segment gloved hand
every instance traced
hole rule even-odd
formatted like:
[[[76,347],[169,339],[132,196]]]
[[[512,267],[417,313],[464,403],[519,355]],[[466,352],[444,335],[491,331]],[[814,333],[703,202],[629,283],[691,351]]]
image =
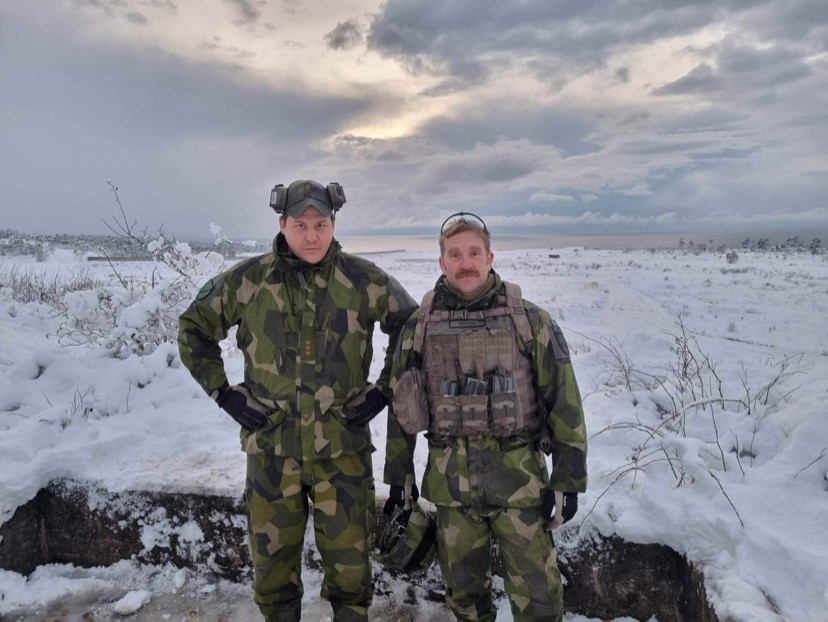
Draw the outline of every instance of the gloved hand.
[[[542,511],[544,520],[556,527],[567,522],[573,518],[577,512],[578,506],[578,494],[569,492],[556,494],[556,491],[549,489],[544,494]],[[560,519],[556,515],[556,497],[560,497],[562,504],[560,511]],[[555,524],[556,519],[561,521]]]
[[[255,431],[265,426],[268,422],[267,411],[265,407],[254,399],[243,384],[232,386],[226,384],[214,394],[216,403],[247,431]]]
[[[391,515],[397,507],[402,508],[405,506],[405,497],[404,486],[399,486],[391,485],[389,493],[389,497],[383,507],[383,514],[387,516]],[[412,484],[410,499],[412,503],[416,502],[419,497],[419,492],[416,484]]]
[[[380,412],[387,406],[388,401],[380,389],[374,387],[367,392],[364,397],[364,401],[354,405],[350,403],[342,410],[349,427],[361,427],[366,425]]]

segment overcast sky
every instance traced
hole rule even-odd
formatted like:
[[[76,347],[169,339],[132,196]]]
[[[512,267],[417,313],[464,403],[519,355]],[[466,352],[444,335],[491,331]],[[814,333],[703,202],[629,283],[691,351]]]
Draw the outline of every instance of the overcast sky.
[[[115,212],[107,180],[113,181],[129,214],[151,230],[160,226],[180,237],[209,237],[209,222],[218,223],[229,237],[270,237],[277,224],[267,204],[271,186],[301,178],[342,182],[348,200],[337,221],[338,234],[431,232],[453,211],[480,213],[495,230],[526,233],[790,227],[828,226],[828,5],[825,0],[556,0],[446,0],[0,0],[0,228],[47,233],[106,232],[102,220]]]

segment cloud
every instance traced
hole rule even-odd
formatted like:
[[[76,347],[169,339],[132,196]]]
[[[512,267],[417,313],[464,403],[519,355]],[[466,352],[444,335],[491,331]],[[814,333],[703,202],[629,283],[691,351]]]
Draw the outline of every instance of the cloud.
[[[398,60],[415,71],[428,71],[462,80],[470,68],[476,74],[485,69],[490,76],[528,59],[537,74],[548,80],[574,71],[576,67],[596,67],[605,62],[609,55],[620,47],[647,43],[658,37],[669,37],[692,31],[715,21],[717,14],[715,7],[704,5],[685,5],[672,10],[662,3],[655,1],[610,6],[594,0],[576,3],[549,3],[538,0],[522,3],[518,6],[490,0],[452,2],[436,7],[427,0],[402,1],[392,0],[384,3],[381,11],[372,22],[368,39],[369,47]]]
[[[262,4],[261,2],[257,2],[250,0],[225,0],[223,1],[235,7],[240,16],[238,21],[235,23],[247,25],[257,23],[261,17],[261,10],[256,6]]]
[[[621,67],[615,70],[615,74],[619,81],[624,83],[628,83],[629,79],[630,71],[628,67]]]
[[[775,47],[759,50],[752,46],[737,43],[729,39],[720,46],[716,54],[717,68],[703,62],[684,76],[653,91],[655,95],[677,95],[694,94],[714,98],[721,97],[743,99],[753,96],[764,97],[768,92],[809,77],[813,73],[805,58],[794,50]]]
[[[121,187],[124,199],[150,228],[164,224],[171,233],[181,233],[202,222],[231,222],[225,229],[231,235],[263,229],[251,223],[271,221],[264,198],[273,183],[325,172],[313,164],[315,144],[337,131],[337,121],[366,105],[357,98],[272,89],[268,85],[233,72],[196,64],[161,53],[98,43],[92,46],[75,38],[75,30],[56,23],[48,35],[53,53],[45,53],[40,39],[31,37],[24,28],[9,28],[0,41],[0,70],[7,88],[1,113],[4,132],[0,166],[5,172],[0,183],[5,201],[14,206],[3,225],[24,230],[43,225],[55,231],[82,232],[99,228],[99,221],[112,207],[103,181],[110,178]]]
[[[324,39],[329,47],[336,50],[348,50],[356,47],[363,42],[362,28],[356,19],[352,19],[345,22],[338,23],[336,27],[325,35]]]
[[[127,20],[137,25],[144,25],[148,23],[147,19],[142,13],[136,12],[130,12],[125,15]]]
[[[707,92],[720,90],[721,84],[716,73],[709,65],[705,63],[697,66],[690,72],[677,80],[658,88],[653,91],[653,95],[678,95],[702,91]]]
[[[576,200],[574,196],[540,192],[538,192],[531,195],[528,200],[531,202],[547,202],[551,203],[558,202],[572,202]]]
[[[515,226],[630,227],[682,226],[711,219],[799,221],[796,213],[820,220],[828,194],[828,5],[820,0],[783,3],[772,0],[683,3],[599,1],[552,3],[533,0],[515,5],[492,0],[458,0],[448,3],[407,0],[314,1],[208,0],[198,3],[155,0],[76,0],[66,4],[0,3],[0,68],[3,84],[0,196],[10,209],[3,226],[89,229],[110,202],[102,180],[112,178],[148,220],[178,231],[216,221],[231,238],[275,229],[264,199],[274,183],[309,177],[343,182],[350,201],[337,231],[414,230],[460,209],[507,220]]]
[[[71,4],[79,7],[96,11],[107,17],[122,17],[135,25],[145,25],[148,21],[146,15],[147,11],[155,11],[159,10],[168,15],[178,13],[178,6],[171,0],[71,0]]]
[[[698,218],[696,222],[712,224],[724,224],[757,225],[802,224],[815,223],[828,224],[828,208],[817,208],[799,212],[780,211],[749,214],[713,213]]]

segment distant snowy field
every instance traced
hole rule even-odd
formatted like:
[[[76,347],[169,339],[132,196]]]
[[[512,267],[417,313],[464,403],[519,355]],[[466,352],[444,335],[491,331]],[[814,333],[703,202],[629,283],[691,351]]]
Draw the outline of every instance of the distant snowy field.
[[[738,262],[729,264],[722,253],[607,251],[567,248],[554,250],[509,250],[496,253],[494,266],[504,278],[519,283],[527,299],[549,310],[568,339],[585,406],[589,435],[589,491],[581,497],[579,514],[558,536],[571,543],[596,531],[641,543],[662,543],[685,555],[704,572],[708,594],[721,620],[828,620],[828,261],[825,255],[739,252]],[[149,355],[112,358],[101,348],[60,346],[57,336],[61,321],[47,304],[15,302],[9,290],[0,288],[0,523],[55,477],[90,480],[114,492],[137,488],[241,494],[245,460],[239,449],[236,424],[213,404],[180,364],[175,343],[164,343]],[[189,619],[246,620],[254,614],[248,586],[213,581],[173,567],[148,567],[125,561],[108,568],[43,567],[28,578],[0,570],[0,616],[35,620],[63,609],[66,619],[80,619],[89,610],[98,618],[136,612],[134,619],[180,619],[190,605]],[[367,257],[398,278],[418,301],[439,276],[436,251],[374,254]],[[57,280],[88,270],[119,288],[107,263],[88,263],[69,252],[56,252],[45,262],[13,257],[0,257],[0,271],[44,272]],[[307,619],[322,619],[330,609],[317,596],[321,576],[305,572]],[[382,479],[385,421],[382,415],[372,422],[378,498],[388,494]],[[411,610],[412,620],[449,620],[446,607],[424,602]],[[120,275],[167,276],[150,262],[118,263]],[[229,341],[224,352],[231,383],[242,380],[242,358]],[[123,320],[135,323],[158,302],[152,293]],[[372,374],[378,374],[387,338],[377,331]],[[393,592],[371,610],[378,619],[399,593]],[[427,447],[421,438],[417,454],[418,477],[424,468]],[[507,601],[499,599],[499,621],[512,620]],[[222,269],[216,262],[202,270],[201,281]],[[147,547],[164,545],[147,532]],[[74,308],[91,300],[79,296]]]

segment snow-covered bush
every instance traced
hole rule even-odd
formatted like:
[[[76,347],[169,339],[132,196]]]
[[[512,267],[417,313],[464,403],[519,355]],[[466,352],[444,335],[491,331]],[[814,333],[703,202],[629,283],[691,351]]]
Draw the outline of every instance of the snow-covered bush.
[[[778,427],[765,421],[768,414],[785,403],[796,389],[787,387],[789,380],[800,372],[797,357],[786,357],[779,361],[769,361],[761,375],[746,373],[742,366],[742,377],[724,373],[685,325],[680,312],[677,318],[677,331],[673,334],[672,359],[660,372],[645,371],[637,367],[618,340],[589,340],[600,345],[609,356],[608,382],[621,386],[631,394],[637,413],[634,419],[624,418],[608,422],[597,434],[614,433],[638,435],[626,463],[617,468],[611,486],[625,476],[659,472],[660,476],[673,477],[676,487],[697,485],[722,494],[738,517],[742,521],[720,478],[721,473],[740,472],[744,476],[746,467],[765,462],[777,452],[781,434]]]
[[[126,277],[118,275],[117,284],[101,285],[93,289],[66,293],[58,311],[64,318],[58,329],[58,339],[64,345],[87,345],[104,347],[114,356],[125,357],[131,354],[149,354],[160,344],[177,341],[178,317],[194,298],[202,281],[217,270],[214,262],[203,257],[191,255],[189,246],[160,236],[147,244],[156,266],[151,275],[144,277]]]
[[[58,338],[62,344],[98,346],[106,348],[112,355],[123,358],[133,354],[147,354],[153,352],[161,343],[177,341],[178,317],[193,299],[205,278],[219,270],[224,258],[216,253],[193,254],[190,245],[169,237],[161,230],[154,236],[135,233],[135,224],[128,221],[114,185],[107,181],[120,209],[121,219],[113,219],[114,225],[106,224],[117,234],[139,242],[147,249],[155,265],[149,276],[125,276],[110,262],[116,284],[99,285],[92,289],[65,293],[57,312],[64,318],[58,329]],[[214,234],[221,229],[212,222],[211,227]]]
[[[15,264],[8,267],[0,264],[0,289],[7,293],[10,298],[20,303],[38,302],[54,306],[60,302],[66,292],[72,292],[91,288],[100,284],[100,279],[89,270],[83,268],[67,272],[32,267],[25,269]]]

